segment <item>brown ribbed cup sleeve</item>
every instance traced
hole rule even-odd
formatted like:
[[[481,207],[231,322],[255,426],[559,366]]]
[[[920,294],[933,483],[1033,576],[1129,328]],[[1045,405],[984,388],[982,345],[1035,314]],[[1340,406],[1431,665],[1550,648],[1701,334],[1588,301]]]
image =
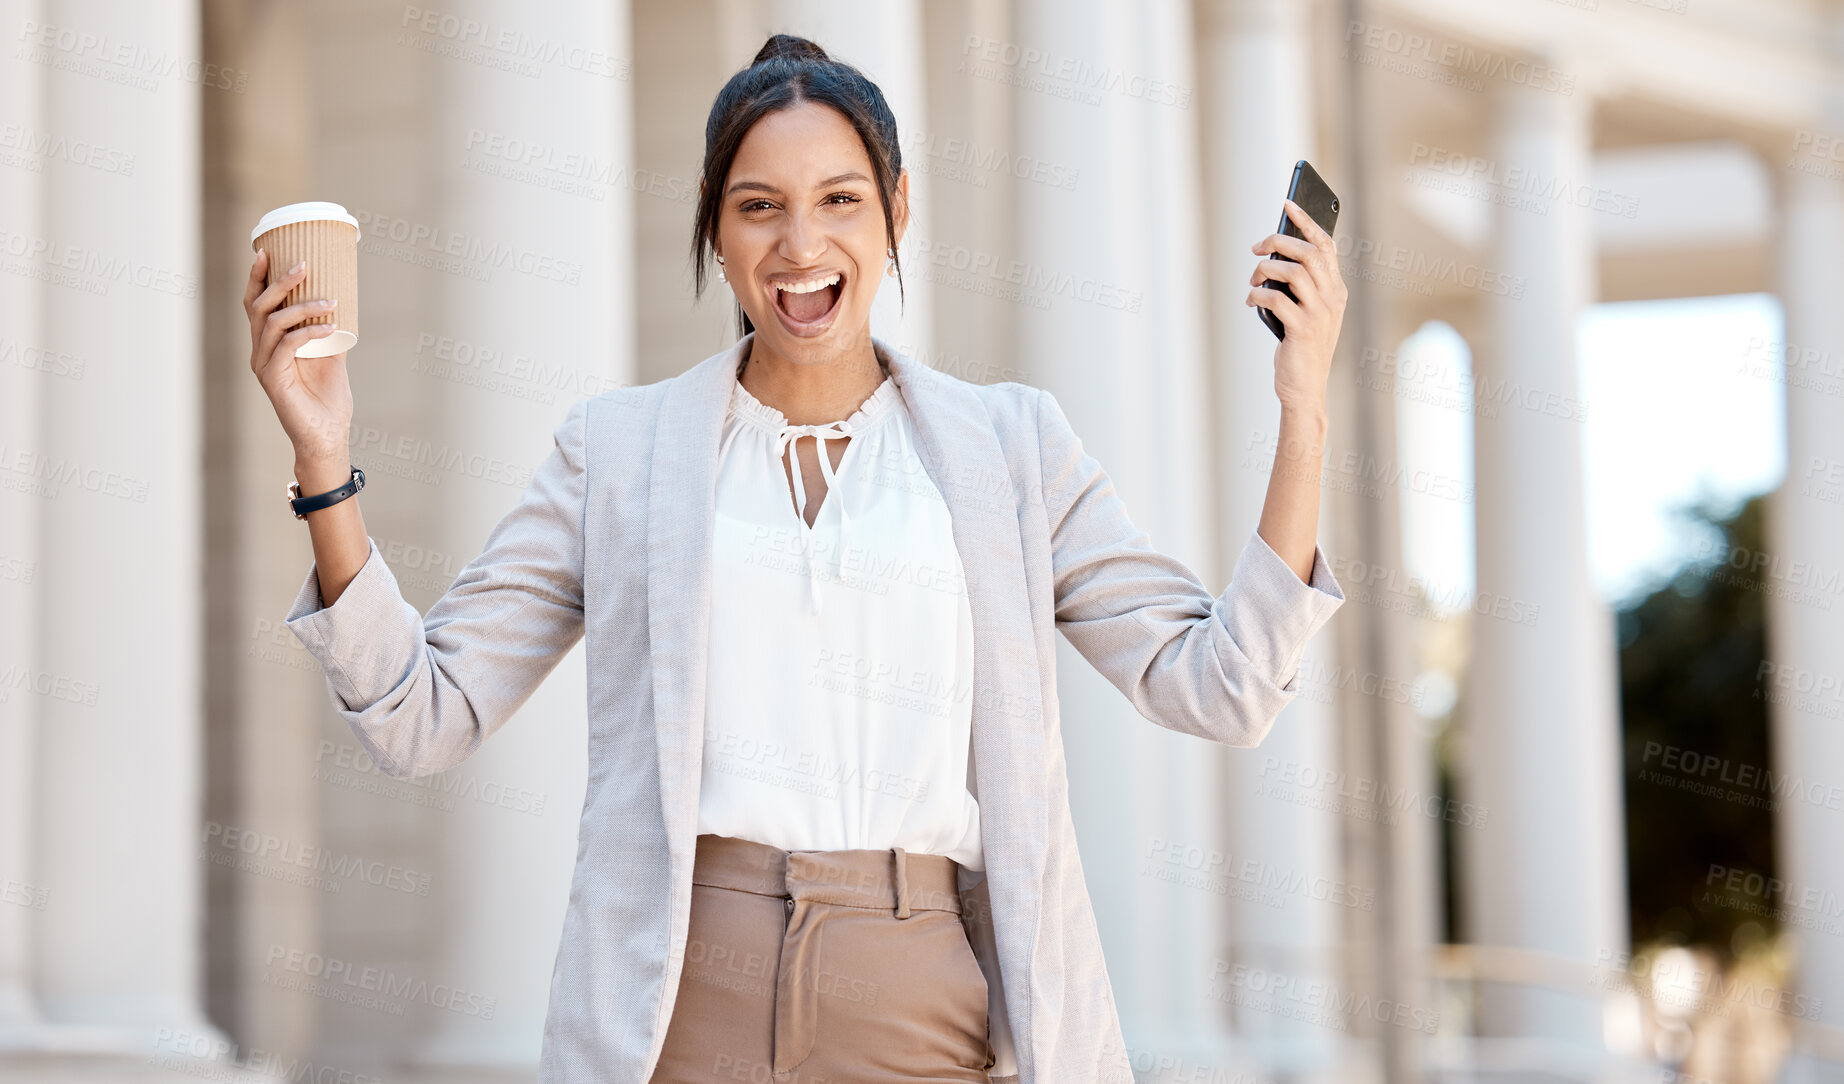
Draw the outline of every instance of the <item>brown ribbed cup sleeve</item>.
[[[271,285],[303,258],[310,262],[303,280],[283,300],[282,307],[308,300],[331,298],[338,302],[332,313],[307,319],[299,326],[334,323],[357,336],[359,332],[357,273],[359,229],[349,223],[329,218],[282,225],[261,234],[253,244],[253,249],[267,249],[270,259],[266,278]]]

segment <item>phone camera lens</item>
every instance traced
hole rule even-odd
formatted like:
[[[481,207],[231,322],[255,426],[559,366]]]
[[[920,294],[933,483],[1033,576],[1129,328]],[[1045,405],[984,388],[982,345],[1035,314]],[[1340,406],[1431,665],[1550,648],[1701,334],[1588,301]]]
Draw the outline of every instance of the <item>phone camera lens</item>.
[[[1339,202],[1335,197],[1331,203],[1330,207],[1333,212],[1337,212],[1339,209]]]

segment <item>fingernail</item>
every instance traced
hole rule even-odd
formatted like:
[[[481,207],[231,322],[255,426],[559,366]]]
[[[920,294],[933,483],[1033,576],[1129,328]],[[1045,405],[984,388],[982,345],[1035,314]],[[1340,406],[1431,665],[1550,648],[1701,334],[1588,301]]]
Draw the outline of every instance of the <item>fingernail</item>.
[[[307,266],[307,260],[302,260],[295,265],[290,271],[290,274],[299,272]]]
[[[326,299],[315,302],[320,308],[332,308],[336,303],[336,301],[331,299]]]

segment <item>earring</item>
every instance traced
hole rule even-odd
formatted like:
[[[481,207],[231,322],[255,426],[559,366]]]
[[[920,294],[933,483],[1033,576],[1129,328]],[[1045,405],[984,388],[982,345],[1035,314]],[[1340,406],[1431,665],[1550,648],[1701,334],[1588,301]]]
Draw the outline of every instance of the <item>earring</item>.
[[[894,278],[897,275],[894,249],[889,254],[886,267],[886,276]]]
[[[724,268],[724,260],[722,256],[717,256],[716,261],[718,265],[717,279],[721,282],[727,282],[727,279]]]

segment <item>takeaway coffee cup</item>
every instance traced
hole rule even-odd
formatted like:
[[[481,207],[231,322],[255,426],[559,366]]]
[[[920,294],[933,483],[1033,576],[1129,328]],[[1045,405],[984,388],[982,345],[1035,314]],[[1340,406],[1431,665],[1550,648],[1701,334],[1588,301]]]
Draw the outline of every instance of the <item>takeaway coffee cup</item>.
[[[307,341],[297,349],[297,358],[328,357],[350,349],[358,340],[357,249],[360,233],[358,223],[340,204],[329,202],[302,202],[279,207],[264,215],[252,232],[252,250],[265,249],[269,255],[267,279],[271,285],[303,259],[309,262],[303,279],[283,298],[282,307],[309,300],[332,299],[338,303],[330,314],[310,317],[297,326],[337,324],[339,330]]]

